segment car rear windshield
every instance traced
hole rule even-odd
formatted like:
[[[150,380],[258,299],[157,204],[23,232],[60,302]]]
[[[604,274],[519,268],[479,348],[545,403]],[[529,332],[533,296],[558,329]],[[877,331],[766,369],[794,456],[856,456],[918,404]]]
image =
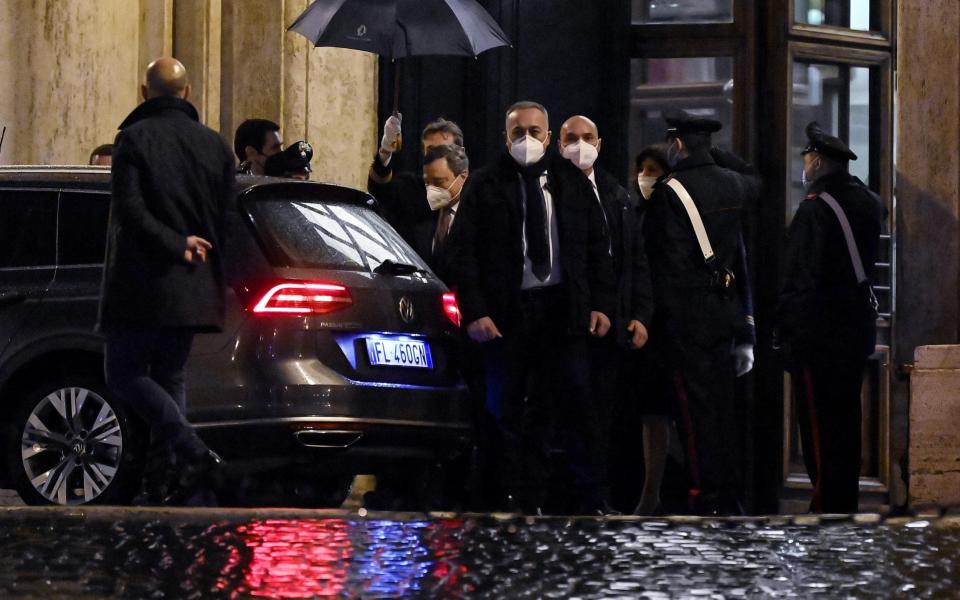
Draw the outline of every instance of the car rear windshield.
[[[426,269],[426,265],[393,228],[371,209],[346,203],[266,199],[249,203],[247,207],[257,227],[267,242],[279,250],[290,266],[361,270],[371,271],[387,260]]]

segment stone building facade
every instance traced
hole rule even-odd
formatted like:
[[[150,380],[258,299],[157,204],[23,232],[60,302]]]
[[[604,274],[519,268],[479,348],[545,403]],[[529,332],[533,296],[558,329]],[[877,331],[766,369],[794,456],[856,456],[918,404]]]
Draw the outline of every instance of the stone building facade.
[[[301,36],[286,32],[286,27],[307,7],[309,0],[63,0],[39,2],[34,0],[5,0],[0,3],[0,123],[8,127],[0,158],[3,164],[84,164],[92,148],[112,140],[119,124],[140,100],[139,87],[145,66],[156,57],[173,54],[187,66],[193,90],[191,100],[199,110],[202,121],[231,141],[237,124],[248,117],[263,117],[279,122],[286,143],[305,138],[314,145],[314,178],[360,187],[365,185],[368,162],[377,149],[377,60],[371,55],[350,50],[315,48]]]

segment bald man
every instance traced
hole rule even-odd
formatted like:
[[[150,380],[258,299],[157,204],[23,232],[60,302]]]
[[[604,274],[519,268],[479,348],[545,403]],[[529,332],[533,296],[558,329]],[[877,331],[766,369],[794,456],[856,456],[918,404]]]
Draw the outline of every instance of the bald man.
[[[558,147],[561,154],[583,172],[590,182],[595,198],[602,210],[606,227],[608,268],[592,271],[590,285],[592,290],[606,289],[604,296],[615,298],[615,306],[610,307],[611,333],[605,337],[592,339],[590,348],[591,384],[601,410],[602,433],[596,438],[605,442],[610,438],[609,412],[617,405],[634,405],[637,385],[625,385],[625,375],[636,373],[642,355],[636,351],[646,345],[647,327],[652,316],[653,302],[647,261],[641,234],[638,207],[625,188],[609,173],[594,167],[602,146],[597,125],[589,117],[578,115],[566,120],[561,126]],[[600,472],[606,482],[607,476],[605,460]],[[624,403],[616,401],[625,395],[629,395]]]
[[[183,372],[195,333],[221,330],[224,316],[223,229],[226,208],[234,193],[234,165],[231,151],[216,132],[200,124],[196,109],[187,101],[190,91],[185,67],[174,58],[160,58],[148,66],[141,89],[144,100],[120,125],[113,159],[111,211],[99,325],[106,338],[105,373],[108,385],[150,426],[151,438],[142,497],[148,502],[171,504],[211,502],[210,494],[204,487],[218,469],[219,459],[205,446],[187,420]]]

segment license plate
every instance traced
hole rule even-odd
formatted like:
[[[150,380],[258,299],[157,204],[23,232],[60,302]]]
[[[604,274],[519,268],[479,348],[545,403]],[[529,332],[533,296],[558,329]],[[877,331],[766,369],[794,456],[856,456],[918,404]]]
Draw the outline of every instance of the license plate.
[[[371,366],[389,366],[431,369],[433,365],[429,344],[422,341],[407,339],[375,338],[366,338],[366,346]]]

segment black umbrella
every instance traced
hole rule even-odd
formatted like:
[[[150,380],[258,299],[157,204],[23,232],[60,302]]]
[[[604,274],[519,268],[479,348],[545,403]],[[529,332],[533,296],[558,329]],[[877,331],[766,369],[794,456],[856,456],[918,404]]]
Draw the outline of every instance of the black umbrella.
[[[306,37],[316,46],[348,48],[369,52],[393,59],[411,56],[434,55],[475,56],[491,48],[510,45],[508,38],[494,20],[476,0],[315,0],[288,29]],[[398,109],[400,71],[397,66],[395,74],[394,111]]]

